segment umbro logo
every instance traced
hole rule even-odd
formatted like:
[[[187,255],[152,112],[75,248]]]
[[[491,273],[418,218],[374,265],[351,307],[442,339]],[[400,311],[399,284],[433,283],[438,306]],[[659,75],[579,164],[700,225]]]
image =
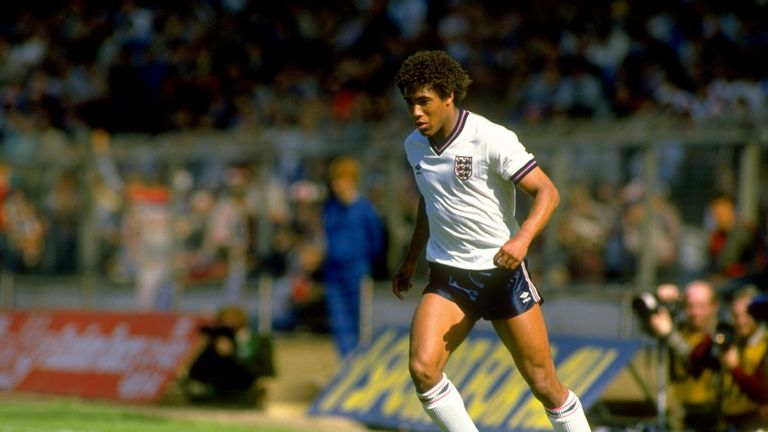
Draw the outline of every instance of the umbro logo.
[[[421,175],[422,173],[422,168],[420,164],[417,164],[415,167],[415,175]]]
[[[531,299],[530,295],[531,296],[529,292],[524,292],[519,295],[520,299],[525,303],[529,302]]]

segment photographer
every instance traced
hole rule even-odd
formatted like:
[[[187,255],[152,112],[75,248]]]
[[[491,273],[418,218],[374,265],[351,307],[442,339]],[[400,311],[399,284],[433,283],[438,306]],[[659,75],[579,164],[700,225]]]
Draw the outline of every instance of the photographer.
[[[708,282],[703,280],[695,280],[688,283],[685,288],[681,316],[675,316],[676,308],[680,294],[676,285],[667,284],[659,285],[655,297],[661,305],[649,310],[646,325],[649,331],[663,342],[670,352],[669,387],[669,417],[670,427],[674,430],[688,430],[703,431],[715,424],[717,394],[713,387],[713,372],[709,370],[696,375],[690,373],[690,356],[696,346],[714,332],[716,326],[719,303],[714,287]]]
[[[728,431],[755,431],[768,424],[768,328],[749,313],[748,307],[759,292],[756,287],[751,285],[737,291],[732,301],[730,309],[732,316],[734,332],[734,339],[732,343],[717,336],[706,338],[696,346],[691,354],[691,369],[694,374],[699,373],[705,374],[709,371],[720,369],[722,378],[721,385],[722,392],[721,409]],[[714,352],[716,362],[710,361]]]
[[[213,322],[200,328],[201,333],[205,339],[204,347],[191,364],[186,376],[179,382],[191,401],[203,403],[222,403],[254,405],[260,408],[264,402],[265,389],[259,378],[275,375],[272,358],[271,340],[252,331],[247,314],[242,308],[235,306],[228,306],[219,310]]]

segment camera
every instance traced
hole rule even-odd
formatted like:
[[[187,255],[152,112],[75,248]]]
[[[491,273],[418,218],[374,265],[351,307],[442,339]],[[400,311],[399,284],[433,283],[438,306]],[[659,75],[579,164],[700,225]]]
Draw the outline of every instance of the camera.
[[[728,322],[722,321],[717,323],[712,339],[712,345],[715,356],[729,349],[733,344],[736,335],[734,326]]]
[[[217,337],[225,337],[234,340],[235,338],[235,331],[229,326],[213,324],[209,324],[207,325],[203,325],[199,327],[200,334],[207,336],[213,339]]]
[[[658,312],[661,304],[656,295],[649,292],[643,292],[632,298],[632,306],[633,310],[638,317],[644,320],[648,320],[654,314]]]
[[[633,297],[631,305],[634,312],[638,319],[643,330],[649,334],[656,336],[650,324],[650,317],[659,312],[662,308],[667,310],[670,314],[670,317],[675,320],[678,309],[678,302],[665,301],[661,299],[655,294],[651,292],[642,292]]]
[[[711,337],[711,343],[700,359],[701,365],[714,371],[721,371],[720,356],[732,346],[735,340],[736,335],[734,326],[726,321],[718,322]]]

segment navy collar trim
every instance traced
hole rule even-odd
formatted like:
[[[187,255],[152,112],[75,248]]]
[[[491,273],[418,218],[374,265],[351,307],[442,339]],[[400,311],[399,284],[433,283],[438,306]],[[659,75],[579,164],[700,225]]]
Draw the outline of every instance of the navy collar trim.
[[[465,126],[468,115],[469,112],[459,107],[459,113],[456,124],[451,132],[445,141],[441,145],[436,144],[432,138],[428,138],[429,144],[433,151],[438,155],[442,154],[450,145],[460,134]]]

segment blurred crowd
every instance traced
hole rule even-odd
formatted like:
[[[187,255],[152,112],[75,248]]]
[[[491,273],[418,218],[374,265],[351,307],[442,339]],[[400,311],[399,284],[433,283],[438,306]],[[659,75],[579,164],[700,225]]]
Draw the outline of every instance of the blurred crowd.
[[[741,214],[735,196],[714,190],[706,199],[702,214],[692,222],[686,221],[675,203],[671,201],[667,190],[651,191],[649,198],[643,185],[631,182],[618,190],[604,184],[597,185],[594,192],[579,183],[570,187],[558,227],[558,239],[564,251],[567,276],[570,281],[599,283],[632,281],[639,267],[639,262],[643,249],[647,245],[653,250],[655,275],[658,279],[675,282],[692,278],[706,278],[726,290],[732,285],[756,278],[767,284],[766,273],[768,266],[768,218],[763,208],[756,220],[748,219]],[[652,221],[650,230],[645,226],[648,216]]]
[[[15,271],[61,274],[82,271],[82,245],[83,209],[94,207],[98,238],[98,269],[117,281],[139,280],[142,287],[172,286],[174,282],[225,278],[228,299],[237,300],[252,269],[269,268],[277,274],[291,271],[315,278],[320,259],[321,225],[320,204],[328,194],[324,177],[327,160],[340,149],[324,148],[329,143],[369,142],[365,125],[384,125],[406,116],[391,77],[403,58],[418,48],[442,48],[464,63],[474,81],[467,108],[489,113],[511,127],[568,117],[601,120],[654,112],[700,122],[736,119],[757,122],[765,118],[768,89],[768,6],[764,2],[676,1],[530,2],[379,0],[268,3],[244,0],[204,0],[155,2],[136,0],[74,0],[62,3],[38,1],[3,4],[0,19],[0,157],[7,162],[0,167],[3,265]],[[662,161],[660,186],[649,200],[631,172],[618,184],[595,180],[570,184],[556,229],[564,265],[551,270],[563,282],[624,282],[632,278],[643,243],[645,214],[653,212],[654,248],[659,278],[725,272],[715,252],[734,255],[749,269],[764,267],[767,224],[763,207],[757,219],[747,221],[750,253],[741,254],[707,236],[723,229],[715,210],[681,215],[679,192],[698,180],[683,179],[679,146],[670,145],[671,155]],[[191,166],[170,167],[150,162],[129,167],[113,157],[101,134],[210,130],[241,131],[270,140],[279,153],[268,169],[254,159],[231,165],[214,157]],[[387,151],[373,147],[343,149],[364,156],[363,191],[383,214],[386,187],[397,187],[404,224],[410,216],[409,184],[382,185],[380,154],[399,148],[398,142],[387,142]],[[84,179],[78,166],[26,175],[45,156],[75,153],[94,155],[94,170]],[[343,140],[328,139],[328,130],[347,129]],[[89,130],[100,131],[94,139],[72,139]],[[311,290],[298,287],[295,296],[312,298]],[[710,199],[685,191],[685,198]],[[168,248],[183,251],[171,259]],[[86,151],[72,143],[89,142]]]
[[[25,149],[11,148],[15,134],[47,128],[70,131],[83,126],[118,131],[156,132],[202,128],[251,129],[277,125],[324,125],[377,121],[399,113],[399,98],[391,82],[394,71],[407,54],[421,48],[443,48],[464,63],[474,80],[470,106],[481,112],[495,112],[505,122],[536,122],[559,117],[611,118],[660,109],[701,121],[735,116],[752,121],[765,113],[767,88],[768,8],[763,1],[635,1],[631,0],[558,2],[552,1],[502,3],[489,1],[372,0],[312,2],[294,1],[271,3],[243,0],[204,0],[155,2],[138,0],[73,0],[65,2],[5,2],[0,13],[0,124],[6,153]]]

